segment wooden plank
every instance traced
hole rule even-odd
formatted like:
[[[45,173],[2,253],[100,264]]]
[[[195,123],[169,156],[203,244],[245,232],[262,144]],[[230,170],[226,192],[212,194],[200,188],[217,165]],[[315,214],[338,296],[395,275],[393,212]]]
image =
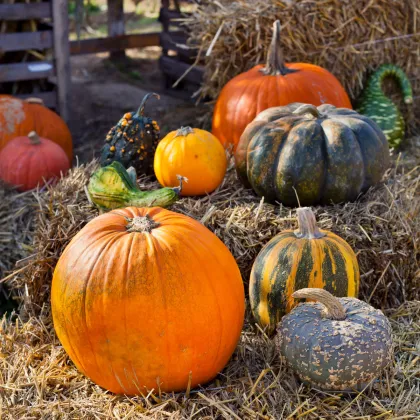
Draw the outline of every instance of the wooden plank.
[[[4,52],[13,51],[22,51],[30,49],[40,50],[45,49],[51,48],[53,45],[53,40],[52,31],[38,31],[36,32],[6,33],[1,34],[0,39],[0,53]]]
[[[54,70],[53,63],[48,61],[41,61],[39,62],[22,63],[12,64],[4,64],[0,65],[0,82],[9,82],[25,80],[32,80],[46,78],[55,74]]]
[[[124,4],[123,0],[108,0],[108,15],[107,13],[108,21],[108,36],[110,37],[121,36],[125,34],[124,13]],[[115,51],[110,53],[110,58],[117,60],[123,59],[125,56],[125,51]]]
[[[51,7],[50,3],[44,3],[16,4],[0,4],[0,20],[11,21],[24,20],[37,19],[50,18],[52,15]]]
[[[160,12],[159,21],[164,22],[162,21],[167,21],[171,23],[172,24],[180,24],[182,19],[188,18],[192,16],[192,13],[188,12],[177,12],[179,11],[169,9],[165,7],[161,7]]]
[[[151,32],[153,33],[136,34],[132,34],[112,37],[91,39],[70,42],[70,51],[71,55],[88,54],[94,54],[99,52],[114,51],[119,51],[134,48],[142,48],[150,46],[160,46],[159,33],[157,32]]]
[[[194,48],[189,48],[186,44],[187,39],[187,35],[183,33],[177,36],[174,35],[170,32],[162,32],[160,36],[160,43],[164,51],[172,50],[177,52],[178,57],[189,60],[193,60],[197,56],[198,50]]]
[[[201,86],[204,72],[204,66],[196,66],[189,70],[191,65],[179,61],[175,58],[168,57],[163,55],[159,60],[160,67],[163,73],[169,75],[174,78],[179,79],[188,69],[189,71],[188,73],[183,79],[184,81],[193,83]]]
[[[49,108],[56,108],[57,106],[57,93],[54,89],[54,91],[45,92],[41,92],[29,94],[17,95],[16,96],[21,99],[34,98],[38,98],[42,100],[44,105]]]
[[[70,54],[69,35],[68,0],[54,0],[53,3],[54,40],[54,54],[57,79],[58,97],[58,110],[62,118],[67,122],[69,121],[70,115],[69,107],[70,101],[71,71],[70,66]]]

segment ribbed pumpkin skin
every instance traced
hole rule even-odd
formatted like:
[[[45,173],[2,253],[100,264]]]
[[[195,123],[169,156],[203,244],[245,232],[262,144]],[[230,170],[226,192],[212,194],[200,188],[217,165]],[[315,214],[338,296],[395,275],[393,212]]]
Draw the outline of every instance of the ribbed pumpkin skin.
[[[266,244],[257,257],[253,266],[250,279],[249,292],[252,312],[257,322],[264,327],[274,328],[284,314],[288,313],[298,302],[291,295],[297,290],[304,288],[323,288],[338,297],[357,297],[360,277],[357,259],[353,251],[346,241],[329,231],[320,230],[325,236],[318,239],[297,238],[293,231],[285,231],[279,234]]]
[[[48,139],[59,145],[65,152],[70,162],[72,161],[73,155],[72,137],[68,127],[59,115],[42,105],[21,100],[17,98],[7,95],[0,95],[0,150],[11,140],[17,137],[26,136],[29,132],[34,131],[40,136]]]
[[[236,169],[239,177],[245,185],[251,186],[256,193],[270,202],[279,201],[288,206],[340,203],[355,200],[359,194],[379,182],[389,165],[389,149],[387,140],[376,123],[352,110],[326,105],[315,107],[308,105],[312,113],[294,114],[306,104],[295,103],[284,107],[276,107],[265,110],[248,126],[242,136],[235,154]]]
[[[128,208],[112,211],[93,219],[72,240],[63,253],[55,269],[52,286],[52,310],[55,329],[62,344],[77,367],[99,385],[115,393],[136,394],[160,387],[161,391],[178,391],[186,389],[192,371],[191,387],[210,381],[225,366],[237,345],[244,319],[244,291],[241,276],[235,260],[224,244],[211,232],[200,223],[186,216],[159,208]],[[147,216],[160,225],[149,233],[127,232],[127,218]]]
[[[227,162],[225,151],[216,137],[207,131],[196,128],[192,129],[188,127],[170,133],[162,139],[157,148],[154,161],[154,170],[157,178],[161,185],[165,187],[174,187],[179,184],[179,180],[176,175],[181,175],[187,178],[188,182],[184,184],[181,194],[182,196],[201,195],[213,192],[222,182],[226,172]],[[183,131],[184,134],[179,134]]]
[[[316,106],[327,103],[340,107],[352,109],[351,103],[346,92],[338,80],[328,71],[318,66],[306,63],[288,63],[285,68],[298,70],[297,72],[284,75],[264,75],[261,71],[265,66],[259,65],[246,72],[239,75],[228,82],[221,91],[216,103],[214,110],[212,125],[212,132],[226,148],[231,144],[236,148],[242,134],[249,123],[262,111],[272,107],[281,106],[296,102],[312,104]]]
[[[45,178],[46,182],[52,178],[59,177],[62,172],[64,176],[70,167],[69,159],[63,149],[57,144],[45,138],[40,138],[40,144],[32,144],[28,137],[17,137],[8,143],[0,152],[0,179],[11,185],[18,186],[17,190],[26,191],[35,188],[38,184],[42,185]]]

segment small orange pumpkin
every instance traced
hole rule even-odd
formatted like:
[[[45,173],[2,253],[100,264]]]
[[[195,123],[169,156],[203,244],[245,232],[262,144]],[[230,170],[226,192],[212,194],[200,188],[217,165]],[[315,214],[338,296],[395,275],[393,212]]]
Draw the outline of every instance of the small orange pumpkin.
[[[154,168],[156,176],[162,186],[167,187],[176,187],[179,183],[179,179],[176,175],[181,175],[189,180],[183,187],[181,196],[202,195],[213,192],[221,183],[226,173],[227,161],[225,151],[218,139],[207,131],[195,128],[183,127],[181,129],[171,132],[160,142],[155,153]]]
[[[280,41],[280,21],[275,21],[274,26],[274,33],[270,48],[268,52],[266,66],[258,65],[246,72],[240,74],[229,81],[221,91],[216,103],[213,116],[212,132],[222,143],[226,147],[232,144],[235,150],[241,136],[247,125],[262,111],[271,107],[287,105],[296,102],[311,104],[316,106],[326,103],[337,107],[352,108],[348,95],[338,80],[324,68],[309,63],[296,63],[284,64]]]
[[[32,131],[36,131],[39,136],[46,138],[58,144],[66,153],[70,162],[72,161],[73,155],[72,137],[68,127],[58,114],[43,106],[42,100],[35,98],[31,98],[24,101],[9,95],[0,95],[0,150],[11,140],[20,136],[25,136]]]
[[[72,240],[60,258],[54,272],[51,298],[54,326],[58,337],[72,360],[81,371],[99,385],[115,393],[132,395],[160,389],[165,392],[185,390],[190,382],[191,387],[208,382],[222,370],[230,358],[238,342],[244,319],[244,288],[240,272],[234,258],[222,241],[199,222],[187,216],[157,207],[151,208],[128,207],[103,214],[90,221]]]
[[[69,159],[61,147],[48,139],[39,137],[37,133],[32,132],[26,137],[18,137],[9,142],[0,152],[0,178],[7,183],[15,186],[21,191],[29,190],[34,188],[39,184],[66,173],[70,167]]]

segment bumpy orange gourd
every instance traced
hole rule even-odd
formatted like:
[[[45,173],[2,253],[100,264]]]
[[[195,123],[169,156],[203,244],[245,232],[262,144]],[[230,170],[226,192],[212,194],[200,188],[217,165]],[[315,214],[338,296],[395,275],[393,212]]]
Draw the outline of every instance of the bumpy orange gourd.
[[[280,21],[275,21],[274,26],[274,32],[272,42],[268,53],[266,66],[258,65],[246,72],[240,74],[229,81],[221,91],[216,103],[213,116],[212,132],[222,143],[226,148],[232,145],[235,149],[243,132],[248,124],[262,111],[271,107],[287,105],[294,102],[306,103],[317,106],[326,103],[339,107],[352,108],[348,95],[338,80],[324,68],[309,63],[296,63],[284,64],[282,50],[280,44]]]
[[[7,183],[18,187],[17,190],[24,191],[35,188],[38,184],[42,185],[46,181],[66,173],[70,167],[69,159],[61,147],[48,139],[39,137],[34,131],[23,137],[18,137],[9,142],[0,152],[0,178]]]
[[[61,146],[67,155],[70,162],[72,161],[73,155],[72,136],[66,124],[59,115],[42,105],[42,101],[38,99],[34,98],[23,100],[7,95],[0,95],[0,150],[11,140],[20,136],[25,136],[32,131],[36,131],[39,136],[46,138]]]
[[[79,369],[99,385],[115,393],[132,395],[142,393],[147,394],[148,390],[178,391],[187,389],[190,377],[191,387],[208,382],[225,366],[237,345],[244,319],[244,289],[238,266],[226,246],[210,231],[199,222],[187,216],[159,208],[140,208],[131,207],[112,211],[97,217],[90,222],[73,238],[58,261],[52,281],[52,311],[55,330],[66,351]]]
[[[221,184],[226,172],[227,163],[226,154],[224,149],[217,138],[207,131],[195,128],[183,127],[181,129],[169,133],[159,144],[155,153],[154,168],[156,176],[161,185],[165,187],[173,187],[179,184],[178,174],[187,178],[188,182],[184,184],[181,194],[182,196],[201,195],[212,192]]]

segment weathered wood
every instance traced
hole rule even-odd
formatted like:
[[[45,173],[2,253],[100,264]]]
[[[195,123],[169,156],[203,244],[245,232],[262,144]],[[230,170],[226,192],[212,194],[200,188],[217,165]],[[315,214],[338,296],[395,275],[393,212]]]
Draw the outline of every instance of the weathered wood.
[[[171,50],[176,51],[178,58],[191,61],[197,56],[197,49],[189,48],[186,44],[188,37],[184,32],[179,32],[179,34],[175,34],[171,32],[162,32],[160,35],[160,44],[163,50],[167,51]]]
[[[42,3],[18,4],[0,4],[0,20],[10,21],[23,20],[35,19],[50,18],[52,15],[51,4],[43,2]]]
[[[159,36],[159,32],[153,33],[133,34],[104,38],[90,39],[70,42],[70,51],[71,55],[88,54],[92,54],[100,52],[113,51],[117,51],[134,48],[142,48],[150,46],[156,46],[160,45]]]
[[[163,7],[163,3],[162,1],[162,6],[160,10],[160,12],[159,21],[164,22],[164,21],[169,23],[173,25],[180,24],[182,20],[191,16],[192,16],[192,13],[186,12],[182,12],[175,10],[171,10],[167,8]]]
[[[52,62],[48,61],[38,61],[36,62],[25,63],[9,64],[4,64],[0,65],[0,83],[5,82],[9,82],[27,80],[33,80],[45,78],[54,75],[54,67]]]
[[[44,105],[49,108],[57,108],[57,93],[54,89],[53,91],[45,92],[41,92],[29,94],[16,95],[17,97],[21,99],[34,98],[38,98],[42,100]]]
[[[123,0],[108,0],[108,12],[107,16],[108,20],[108,36],[111,37],[121,36],[125,34],[124,13],[124,4]],[[110,58],[118,60],[125,58],[125,51],[119,51],[110,52]]]
[[[174,78],[178,79],[189,69],[188,75],[187,73],[183,79],[184,81],[193,83],[199,85],[202,83],[203,76],[204,72],[204,66],[196,66],[189,70],[192,65],[185,63],[181,62],[174,58],[166,56],[162,56],[159,60],[161,71],[165,74],[169,75]]]
[[[58,91],[58,110],[62,118],[66,121],[68,121],[70,116],[69,106],[70,100],[70,92],[71,78],[70,59],[69,31],[68,8],[68,0],[54,0],[53,3],[54,40],[54,52]]]
[[[21,51],[31,49],[47,49],[53,47],[53,36],[52,31],[39,31],[35,32],[6,33],[0,35],[0,53],[4,52],[13,51]]]

